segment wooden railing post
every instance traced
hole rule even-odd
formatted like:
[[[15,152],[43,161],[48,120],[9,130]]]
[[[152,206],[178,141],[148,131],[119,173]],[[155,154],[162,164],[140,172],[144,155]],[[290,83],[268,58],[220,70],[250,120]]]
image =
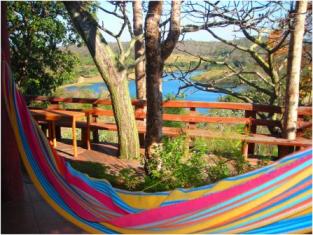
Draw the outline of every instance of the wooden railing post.
[[[249,123],[250,124],[247,124],[245,129],[246,131],[245,135],[246,134],[248,135],[251,134],[255,134],[257,130],[257,127],[254,121],[252,120],[256,120],[256,111],[245,110],[245,117],[251,119]],[[248,150],[247,154],[250,155],[254,155],[255,145],[254,143],[249,143],[248,146]]]
[[[146,110],[144,102],[139,102],[134,105],[135,107],[135,112],[141,113],[145,113]],[[143,133],[139,133],[139,138],[140,146],[143,147],[144,147],[145,143],[145,134]],[[137,122],[137,125],[145,125],[145,118],[136,118]]]
[[[61,109],[59,102],[52,99],[51,101],[50,99],[50,106],[49,104],[48,109]],[[62,138],[61,131],[61,127],[59,126],[55,126],[55,136],[57,140],[60,140]]]
[[[194,116],[197,115],[196,108],[194,107],[190,107],[190,114],[189,112],[190,116]],[[187,128],[191,129],[195,129],[196,127],[196,123],[194,122],[189,122]]]
[[[95,143],[99,143],[99,134],[97,129],[93,129],[92,132],[93,138],[93,142]],[[92,114],[94,115],[92,115],[92,120],[90,121],[94,122],[97,122],[97,115]],[[97,108],[98,104],[93,103],[92,106],[93,108]]]

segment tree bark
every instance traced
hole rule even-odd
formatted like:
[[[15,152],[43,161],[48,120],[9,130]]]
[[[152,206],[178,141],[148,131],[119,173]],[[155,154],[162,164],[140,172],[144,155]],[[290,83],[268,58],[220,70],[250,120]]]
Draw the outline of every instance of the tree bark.
[[[113,52],[112,51],[98,30],[97,23],[96,21],[90,13],[84,9],[84,2],[64,2],[76,29],[85,42],[94,61],[102,77],[108,88],[111,97],[113,110],[116,123],[118,130],[118,134],[120,157],[124,159],[132,159],[139,158],[140,152],[138,133],[133,108],[132,106],[128,88],[127,73],[126,69],[121,68],[115,64]]]
[[[304,31],[306,11],[307,11],[307,0],[297,1],[296,6],[294,21],[291,30],[291,36],[289,49],[288,56],[287,79],[285,102],[284,125],[284,137],[291,140],[296,139],[297,121],[298,112],[297,112],[299,100],[299,88],[301,67],[302,49]]]
[[[146,87],[145,62],[146,61],[142,60],[136,64],[135,67],[135,71],[136,91],[136,95],[137,99],[141,99],[145,100],[146,98]],[[133,6],[133,23],[134,35],[137,36],[143,34],[143,18],[142,11],[141,0],[135,0],[132,2]],[[136,41],[135,46],[135,61],[140,58],[144,56],[145,51],[144,44],[144,39],[141,39]]]
[[[162,132],[162,126],[163,122],[162,117],[163,110],[162,109],[162,78],[164,63],[165,61],[170,55],[174,49],[180,34],[180,11],[181,1],[172,1],[171,17],[170,26],[170,30],[165,41],[161,43],[160,32],[159,27],[163,2],[161,1],[151,1],[149,3],[148,10],[145,21],[145,32],[146,54],[146,61],[147,103],[147,124],[145,148],[145,154],[146,160],[150,159],[153,152],[153,146],[157,145],[161,142]]]
[[[163,122],[162,117],[162,102],[161,81],[163,62],[161,57],[160,38],[159,26],[162,10],[163,1],[150,1],[149,6],[147,14],[145,21],[145,32],[146,54],[146,82],[147,104],[147,124],[145,144],[145,156],[148,161],[151,157],[153,144],[157,144],[161,142],[162,132],[162,126]]]

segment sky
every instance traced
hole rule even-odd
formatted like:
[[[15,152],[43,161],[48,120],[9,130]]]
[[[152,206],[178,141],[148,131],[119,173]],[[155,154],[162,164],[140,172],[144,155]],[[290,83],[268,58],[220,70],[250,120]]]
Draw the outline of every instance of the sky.
[[[117,33],[122,25],[122,21],[116,17],[103,12],[104,11],[98,10],[97,15],[98,20],[101,25],[105,26],[105,28],[115,33]],[[184,38],[184,40],[209,41],[218,41],[212,37],[208,32],[204,31],[199,31],[192,33],[187,33]],[[236,37],[242,37],[243,35],[239,32],[234,33],[234,28],[232,25],[227,27],[218,29],[218,35],[228,40],[232,40]],[[109,3],[105,1],[99,1],[100,5],[105,9],[113,11],[114,7]],[[130,41],[130,36],[126,28],[121,37],[121,41],[125,42]],[[127,11],[132,24],[132,9],[131,4],[128,4]],[[182,25],[190,24],[192,22],[186,17],[182,19],[181,24]],[[107,34],[105,34],[105,39],[109,42],[115,42],[115,39]],[[165,4],[164,9],[165,12],[169,11],[170,6]]]

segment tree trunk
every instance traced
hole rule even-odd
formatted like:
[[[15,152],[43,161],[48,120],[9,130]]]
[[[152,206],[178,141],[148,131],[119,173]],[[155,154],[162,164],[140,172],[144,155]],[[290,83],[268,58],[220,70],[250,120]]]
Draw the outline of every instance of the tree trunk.
[[[284,127],[284,137],[288,139],[292,140],[296,138],[297,123],[297,112],[299,100],[299,92],[300,74],[301,68],[302,48],[304,31],[306,10],[307,10],[307,0],[297,1],[293,25],[291,29],[291,36],[289,49],[288,56],[287,79],[285,102]]]
[[[84,4],[89,4],[84,2],[64,2],[77,31],[82,37],[85,42],[94,61],[102,77],[108,88],[111,97],[115,120],[118,130],[118,134],[120,157],[124,159],[132,159],[140,157],[140,151],[138,133],[134,113],[132,106],[128,88],[127,74],[125,69],[121,69],[115,64],[113,52],[112,51],[98,30],[96,21],[90,13],[84,9]]]
[[[180,11],[181,1],[172,1],[171,12],[170,29],[166,39],[161,44],[160,32],[159,27],[163,2],[161,1],[150,1],[149,3],[148,10],[145,21],[145,32],[146,54],[146,61],[147,103],[147,126],[145,148],[145,154],[146,160],[150,159],[153,152],[153,146],[157,145],[161,142],[162,132],[162,126],[163,122],[162,117],[163,110],[162,109],[162,78],[164,63],[165,61],[170,55],[174,49],[180,34]]]
[[[122,80],[117,86],[110,86],[110,92],[115,119],[118,129],[118,135],[119,145],[120,157],[124,159],[139,159],[140,155],[140,149],[138,133],[137,128],[136,121],[134,117],[134,112],[129,93],[127,75],[126,77],[126,70]]]
[[[145,32],[146,54],[146,81],[147,103],[147,124],[145,144],[145,155],[147,160],[149,160],[153,151],[153,145],[161,143],[162,131],[162,126],[163,122],[162,117],[162,93],[160,88],[161,84],[162,68],[163,62],[161,57],[160,38],[159,26],[162,10],[163,1],[149,1],[149,7],[145,21]]]
[[[136,95],[137,99],[141,99],[145,100],[146,98],[146,88],[145,67],[145,62],[146,61],[142,60],[136,64],[135,67],[135,71],[136,91]],[[132,2],[133,6],[133,21],[134,35],[137,36],[141,35],[143,32],[143,20],[142,11],[141,0],[136,0]],[[144,41],[142,38],[141,40],[137,40],[135,43],[135,61],[140,58],[144,56],[145,50],[144,45]]]

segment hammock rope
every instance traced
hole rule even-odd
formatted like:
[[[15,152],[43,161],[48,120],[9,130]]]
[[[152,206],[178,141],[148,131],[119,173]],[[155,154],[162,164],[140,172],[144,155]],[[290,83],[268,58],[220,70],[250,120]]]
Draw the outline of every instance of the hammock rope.
[[[84,174],[73,169],[70,164],[53,149],[31,115],[22,96],[17,89],[13,81],[9,65],[6,60],[2,60],[2,84],[5,103],[14,132],[22,160],[31,179],[42,197],[62,216],[87,232],[92,233],[307,233],[311,232],[312,222],[312,175],[311,171],[312,161],[312,149],[295,153],[284,158],[273,164],[242,175],[225,179],[217,183],[191,189],[177,189],[172,191],[156,193],[132,192],[114,188],[108,181],[91,178]]]

